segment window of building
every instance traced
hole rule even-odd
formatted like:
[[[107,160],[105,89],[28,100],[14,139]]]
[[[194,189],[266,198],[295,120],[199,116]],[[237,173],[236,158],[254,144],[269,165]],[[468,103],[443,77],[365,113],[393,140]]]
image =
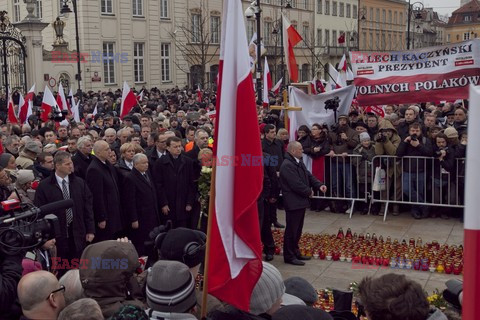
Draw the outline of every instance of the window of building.
[[[298,7],[297,6],[297,0],[291,0],[291,6],[294,8]]]
[[[168,19],[169,17],[169,7],[168,0],[160,0],[160,18],[163,19]]]
[[[321,0],[317,0],[317,12],[318,14],[322,14],[323,10],[322,11],[323,7],[323,1]]]
[[[317,46],[322,46],[322,29],[317,29],[317,35],[316,42]]]
[[[37,0],[36,2],[35,13],[36,11],[36,16],[38,19],[42,19],[43,17],[43,7],[42,0]]]
[[[168,43],[162,43],[161,46],[161,76],[162,82],[167,82],[171,81],[170,70],[170,44]]]
[[[325,3],[325,15],[330,15],[330,0],[326,0]]]
[[[191,42],[194,43],[199,43],[200,41],[201,34],[200,30],[201,16],[200,14],[192,14],[191,17],[192,28],[191,31],[191,37],[192,35]]]
[[[376,9],[376,17],[375,21],[378,22],[380,22],[380,9]]]
[[[373,48],[373,34],[371,31],[369,34],[369,49],[372,50]]]
[[[353,19],[357,19],[358,15],[357,5],[353,5],[352,9],[353,7],[352,17]]]
[[[451,42],[450,37],[451,39],[451,35],[449,34],[447,34],[447,43],[450,43]]]
[[[136,83],[140,83],[144,82],[144,43],[134,43],[134,53],[133,57],[134,63],[134,80]]]
[[[472,20],[472,16],[470,15],[465,15],[464,18],[464,22],[471,22]]]
[[[19,22],[20,20],[20,0],[13,0],[13,22]]]
[[[307,81],[311,80],[310,76],[310,65],[308,64],[303,64],[301,70],[301,74],[302,72],[300,79],[301,77],[302,81]]]
[[[393,21],[396,26],[398,23],[398,16],[396,10],[394,13],[394,21]]]
[[[104,76],[104,80],[105,84],[114,84],[115,82],[115,73],[114,64],[115,58],[114,47],[114,43],[110,42],[104,42],[103,45],[103,58]]]
[[[391,24],[392,24],[392,12],[390,9],[388,12],[388,23]]]
[[[392,48],[392,35],[390,34],[388,34],[388,42],[387,46],[388,46],[387,48],[391,50]]]
[[[371,22],[371,26],[373,29],[374,23],[374,13],[373,8],[370,8],[369,13],[369,18]]]
[[[113,0],[101,0],[101,13],[104,14],[113,14]]]
[[[272,45],[272,35],[271,33],[273,29],[273,23],[270,21],[265,21],[263,25],[263,41],[264,45]]]
[[[332,16],[337,16],[337,1],[332,1]]]
[[[304,41],[301,42],[301,45],[305,47],[308,44],[310,44],[309,39],[310,38],[309,31],[309,26],[304,25],[303,28],[302,33],[302,37]]]
[[[382,21],[385,25],[386,21],[386,11],[384,8],[382,11]]]
[[[395,50],[397,49],[397,36],[395,33],[393,36],[393,42],[392,49]]]
[[[338,41],[337,32],[338,31],[334,30],[332,32],[332,43],[331,45],[335,47],[338,46]]]
[[[375,38],[375,43],[376,49],[379,49],[380,45],[381,47],[380,40],[380,34],[378,33],[376,33]]]
[[[211,41],[213,44],[217,44],[220,43],[220,17],[218,16],[211,16]]]
[[[362,34],[362,48],[360,48],[364,50],[367,49],[367,34],[368,33],[364,32]]]
[[[354,40],[353,38],[351,42],[351,40],[352,36],[351,38],[351,33],[352,32],[348,31],[346,33],[346,42],[348,47],[352,46],[352,45],[354,41]]]
[[[346,4],[346,18],[351,18],[351,4]]]
[[[470,38],[470,32],[467,32],[463,33],[463,40],[469,40]]]
[[[330,30],[326,29],[325,32],[325,44],[326,46],[330,46],[331,45],[330,42]]]
[[[143,0],[134,0],[132,1],[133,5],[133,16],[137,16],[142,17],[144,16],[143,9]]]
[[[254,32],[255,24],[255,20],[247,20],[246,23],[247,39],[250,43],[251,38],[252,39]],[[280,30],[279,32],[281,32]]]
[[[399,14],[399,24],[403,24],[403,14],[401,11]]]
[[[304,8],[306,11],[309,7],[309,0],[304,0]]]
[[[340,17],[344,17],[344,3],[341,2],[339,5],[339,15]]]

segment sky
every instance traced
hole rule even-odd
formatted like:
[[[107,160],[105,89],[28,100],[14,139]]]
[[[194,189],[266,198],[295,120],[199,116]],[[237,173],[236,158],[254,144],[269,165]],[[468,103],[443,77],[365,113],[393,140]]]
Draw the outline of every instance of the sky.
[[[423,3],[425,7],[433,7],[435,11],[442,15],[446,15],[447,14],[451,17],[451,13],[460,7],[460,0],[419,0],[421,1],[418,1]],[[417,1],[411,0],[412,4],[413,3]]]

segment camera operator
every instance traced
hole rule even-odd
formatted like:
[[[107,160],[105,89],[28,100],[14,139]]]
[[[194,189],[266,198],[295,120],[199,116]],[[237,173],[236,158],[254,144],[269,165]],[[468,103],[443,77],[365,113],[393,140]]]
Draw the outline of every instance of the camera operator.
[[[433,167],[434,189],[434,203],[455,203],[455,189],[454,185],[455,181],[454,158],[455,154],[453,149],[449,148],[447,142],[448,138],[444,133],[440,133],[435,138]],[[445,219],[448,219],[449,217],[447,208],[440,207],[437,212]],[[449,185],[452,191],[450,194],[448,193]]]
[[[331,147],[331,151],[326,155],[330,157],[342,156],[342,159],[331,158],[332,184],[332,193],[336,196],[345,196],[346,198],[350,198],[356,194],[355,186],[353,182],[353,169],[349,160],[346,156],[353,153],[353,149],[359,144],[359,138],[357,132],[348,126],[348,116],[344,115],[340,115],[338,119],[338,124],[332,128],[330,133]],[[342,194],[344,189],[346,194],[342,195]]]
[[[408,197],[411,202],[424,202],[425,190],[425,179],[427,163],[426,159],[410,159],[403,159],[403,168],[402,179],[403,193]],[[422,136],[422,128],[420,123],[415,122],[410,125],[409,130],[409,135],[400,144],[397,150],[397,157],[431,157],[433,153],[432,147],[430,142],[426,137]],[[428,216],[428,207],[424,206],[412,205],[412,216],[416,219],[420,219]]]
[[[379,132],[376,136],[375,141],[375,155],[396,156],[397,149],[401,141],[401,139],[396,130],[389,120],[384,120],[381,125]],[[395,187],[393,200],[400,200],[402,197],[401,165],[396,163],[394,159],[389,160],[385,160],[381,165],[386,167],[386,189],[381,191],[381,199],[388,199],[390,187],[393,181],[391,180],[395,179]],[[400,210],[398,205],[394,203],[392,211],[393,215],[398,215]]]

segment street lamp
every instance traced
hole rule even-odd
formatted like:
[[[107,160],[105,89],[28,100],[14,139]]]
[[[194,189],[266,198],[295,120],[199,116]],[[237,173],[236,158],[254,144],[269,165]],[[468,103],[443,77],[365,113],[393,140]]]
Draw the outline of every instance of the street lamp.
[[[249,7],[245,10],[245,14],[246,18],[251,18],[255,16],[257,27],[256,25],[257,36],[256,43],[257,47],[257,51],[256,56],[257,56],[256,79],[257,103],[261,105],[262,103],[262,94],[261,71],[261,15],[260,0],[254,0]]]
[[[422,2],[417,2],[410,4],[411,0],[409,0],[408,7],[408,20],[407,41],[407,50],[411,49],[410,48],[411,37],[410,33],[411,17],[413,11],[415,14],[415,19],[421,19],[422,17],[422,11],[424,10],[424,6]]]
[[[360,34],[361,30],[360,28],[360,24],[365,22],[366,20],[367,8],[365,7],[361,7],[361,9],[359,5],[358,14],[357,18],[358,17],[361,17],[358,19],[357,26],[357,47],[359,51],[360,49]],[[366,48],[361,48],[364,49]]]
[[[81,82],[82,78],[81,77],[81,72],[80,49],[79,38],[78,15],[77,0],[63,0],[63,5],[60,12],[62,14],[67,14],[72,12],[68,5],[68,2],[71,1],[73,6],[73,11],[75,18],[75,24],[76,40],[77,62],[77,74],[75,77],[78,82],[78,86],[79,100],[81,103],[83,94],[82,95]]]

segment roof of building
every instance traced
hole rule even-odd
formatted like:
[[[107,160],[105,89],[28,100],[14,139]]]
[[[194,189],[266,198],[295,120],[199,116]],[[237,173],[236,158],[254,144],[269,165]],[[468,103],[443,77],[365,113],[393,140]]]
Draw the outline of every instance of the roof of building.
[[[480,8],[480,2],[477,0],[472,0],[458,9],[453,12],[448,22],[448,25],[468,24],[477,23],[479,22]],[[469,15],[471,13],[471,20],[465,20],[465,16]]]

